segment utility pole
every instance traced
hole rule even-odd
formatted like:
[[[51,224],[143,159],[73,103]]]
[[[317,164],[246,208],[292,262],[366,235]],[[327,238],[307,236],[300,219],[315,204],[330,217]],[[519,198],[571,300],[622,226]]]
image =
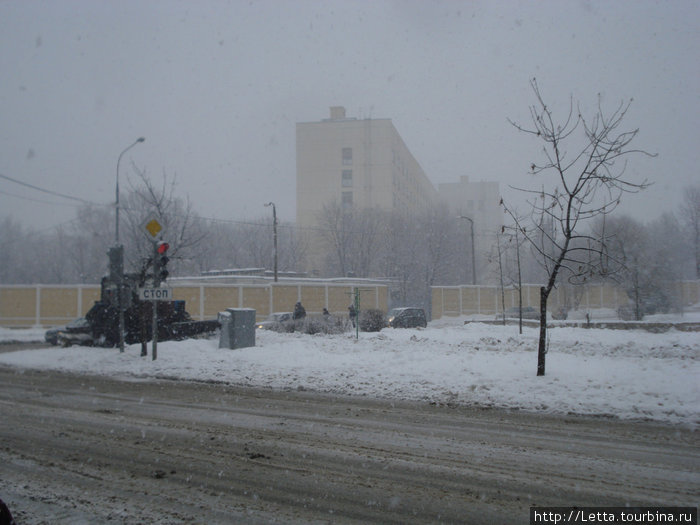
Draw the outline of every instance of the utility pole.
[[[123,267],[123,248],[120,243],[119,234],[120,195],[119,186],[119,167],[122,156],[130,149],[137,144],[145,141],[145,137],[140,137],[121,152],[118,158],[116,168],[116,195],[115,230],[115,247],[117,256],[121,258],[119,265],[122,268],[116,277],[117,283],[118,326],[119,336],[119,346],[120,352],[124,352],[124,312],[123,289],[124,276]]]
[[[157,309],[158,301],[154,298],[152,302],[152,360],[157,360],[158,327],[158,320]],[[158,242],[153,242],[153,289],[160,287],[160,274],[161,270],[160,259],[158,251]]]
[[[277,224],[276,207],[273,202],[268,202],[270,203],[264,204],[265,208],[271,206],[273,210],[273,238],[274,260],[274,282],[278,282],[278,251],[277,228]]]
[[[498,260],[500,277],[501,301],[502,305],[502,309],[503,325],[506,326],[505,309],[505,303],[504,282],[503,271],[502,256],[500,244],[500,233],[496,233],[497,243]]]
[[[523,317],[522,308],[522,289],[521,270],[519,250],[520,246],[519,244],[518,225],[516,224],[515,232],[516,246],[516,251],[518,274],[518,285],[519,307],[519,334],[522,334],[522,321]]]
[[[464,216],[460,216],[457,218],[468,220],[470,224],[471,240],[471,249],[472,281],[472,285],[476,285],[476,271],[475,260],[474,237],[474,225],[473,221],[470,217]]]
[[[356,317],[356,339],[359,339],[360,312],[360,290],[356,287],[354,290],[354,298]]]

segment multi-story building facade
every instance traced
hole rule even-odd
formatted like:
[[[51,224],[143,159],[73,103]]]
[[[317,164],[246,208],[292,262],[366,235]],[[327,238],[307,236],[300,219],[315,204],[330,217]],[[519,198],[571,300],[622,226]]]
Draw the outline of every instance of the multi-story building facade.
[[[343,107],[332,107],[330,118],[319,122],[297,123],[296,128],[297,174],[297,225],[303,228],[312,228],[317,226],[323,207],[335,202],[345,208],[393,210],[398,209],[410,211],[426,207],[437,200],[437,192],[419,164],[406,146],[390,119],[365,119],[347,118]]]
[[[359,119],[347,117],[344,107],[330,107],[330,118],[318,122],[296,123],[297,179],[297,226],[316,235],[310,235],[307,258],[316,264],[323,258],[318,237],[325,227],[322,216],[324,207],[335,204],[347,209],[377,209],[387,211],[397,210],[410,213],[441,203],[455,213],[455,221],[460,214],[474,219],[476,252],[488,254],[496,231],[502,224],[502,214],[498,203],[500,199],[498,182],[471,182],[465,176],[457,183],[441,184],[438,192],[409,150],[390,119]],[[307,263],[307,269],[313,271],[318,268]],[[480,257],[476,267],[484,267]]]

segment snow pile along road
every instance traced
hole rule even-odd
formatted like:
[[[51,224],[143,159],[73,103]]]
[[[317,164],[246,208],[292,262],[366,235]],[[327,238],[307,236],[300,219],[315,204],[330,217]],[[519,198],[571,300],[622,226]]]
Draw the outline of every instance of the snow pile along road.
[[[123,355],[115,349],[74,347],[31,350],[0,354],[0,365],[136,378],[165,378],[221,382],[279,389],[306,389],[340,394],[499,407],[559,413],[594,414],[682,423],[695,427],[700,423],[700,342],[697,334],[672,330],[660,335],[639,330],[621,331],[572,328],[551,328],[546,377],[536,377],[537,328],[525,328],[521,336],[516,326],[497,326],[478,323],[432,325],[425,329],[385,329],[378,333],[361,333],[359,341],[349,334],[330,336],[326,335],[280,334],[269,331],[257,331],[255,347],[240,350],[218,349],[218,339],[158,343],[158,360],[140,357],[140,345],[131,345]]]

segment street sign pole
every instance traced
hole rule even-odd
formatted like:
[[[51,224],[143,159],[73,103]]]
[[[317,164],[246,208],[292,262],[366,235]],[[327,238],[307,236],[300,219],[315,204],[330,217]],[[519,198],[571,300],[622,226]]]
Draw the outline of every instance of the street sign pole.
[[[152,361],[157,359],[158,323],[157,308],[158,302],[154,296],[152,303],[153,314],[152,319]],[[158,288],[160,284],[159,273],[160,273],[159,262],[159,255],[157,249],[157,242],[153,241],[153,287]]]
[[[359,324],[360,316],[360,292],[359,288],[355,287],[354,290],[354,297],[356,316],[356,339],[359,340],[359,328],[360,322]]]
[[[361,292],[370,292],[375,290],[367,289],[361,290],[360,288],[354,287],[352,292],[347,293],[351,295],[355,310],[356,320],[355,325],[356,335],[356,339],[359,339],[360,323],[360,309],[361,305],[360,298]]]
[[[159,269],[160,260],[158,250],[158,241],[165,231],[163,226],[155,215],[151,215],[143,222],[142,227],[147,236],[153,243],[153,287],[157,289],[160,285],[160,267]],[[157,357],[158,324],[157,309],[158,302],[154,295],[152,302],[153,313],[152,320],[152,359],[156,361]]]

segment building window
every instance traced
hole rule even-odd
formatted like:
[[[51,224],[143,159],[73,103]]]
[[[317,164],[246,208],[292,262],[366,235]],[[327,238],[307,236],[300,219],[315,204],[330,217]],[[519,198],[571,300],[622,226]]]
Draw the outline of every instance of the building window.
[[[343,170],[342,173],[342,187],[351,187],[353,186],[352,175],[352,170]]]
[[[352,192],[347,191],[349,192],[342,192],[342,207],[343,209],[347,209],[352,208],[353,202],[353,196]]]
[[[342,148],[342,164],[345,165],[352,165],[352,148]]]

